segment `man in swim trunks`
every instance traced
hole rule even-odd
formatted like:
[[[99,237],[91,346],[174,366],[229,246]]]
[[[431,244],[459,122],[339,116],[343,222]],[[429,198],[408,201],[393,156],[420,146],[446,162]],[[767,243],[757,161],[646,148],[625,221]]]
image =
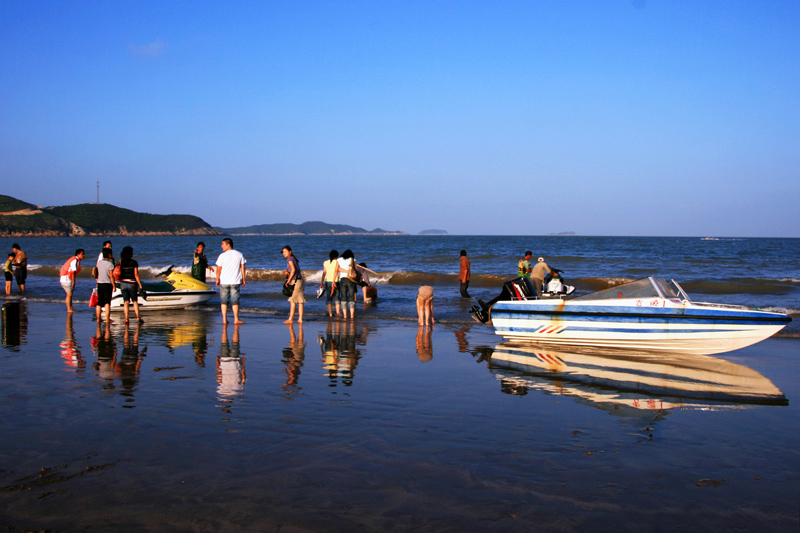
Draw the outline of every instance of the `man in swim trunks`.
[[[19,294],[24,295],[25,291],[25,282],[27,275],[27,256],[25,252],[21,250],[19,244],[15,243],[11,247],[15,254],[14,265],[14,276],[17,282]]]

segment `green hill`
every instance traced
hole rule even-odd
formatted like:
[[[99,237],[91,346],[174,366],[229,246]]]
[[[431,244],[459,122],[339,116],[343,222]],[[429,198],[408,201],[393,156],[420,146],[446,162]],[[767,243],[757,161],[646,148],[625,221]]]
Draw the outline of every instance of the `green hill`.
[[[8,237],[25,236],[43,236],[122,235],[219,235],[220,233],[198,217],[190,215],[158,215],[141,213],[107,204],[82,204],[67,206],[40,208],[35,205],[4,195],[0,195],[0,236]]]
[[[192,215],[157,215],[137,212],[107,204],[80,204],[76,205],[46,208],[45,211],[74,223],[84,229],[87,233],[104,235],[133,233],[144,234],[219,234],[213,228],[200,218]]]
[[[0,195],[0,236],[8,237],[31,236],[60,236],[69,235],[72,230],[71,223],[53,214],[44,212],[37,206],[6,195]]]

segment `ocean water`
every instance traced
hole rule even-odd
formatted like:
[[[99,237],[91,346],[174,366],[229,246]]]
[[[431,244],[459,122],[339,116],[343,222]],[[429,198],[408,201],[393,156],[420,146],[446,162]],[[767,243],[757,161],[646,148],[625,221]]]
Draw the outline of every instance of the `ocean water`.
[[[562,270],[567,283],[576,287],[576,296],[650,275],[676,279],[694,300],[743,305],[787,313],[795,319],[781,334],[795,337],[800,331],[797,317],[800,312],[800,239],[661,237],[508,236],[287,236],[234,236],[235,247],[247,258],[247,283],[243,291],[242,312],[251,314],[282,315],[289,309],[280,291],[285,261],[280,252],[285,244],[292,246],[306,278],[306,316],[325,316],[325,302],[313,299],[321,274],[322,264],[331,249],[352,249],[358,262],[364,262],[379,275],[370,277],[380,292],[376,305],[357,305],[357,315],[415,321],[415,297],[419,285],[432,285],[435,289],[435,314],[438,322],[470,323],[469,309],[475,302],[460,299],[457,279],[460,249],[466,249],[472,266],[472,279],[469,291],[474,298],[494,298],[505,280],[515,277],[518,261],[526,250],[533,251],[534,259],[541,255],[550,266]],[[17,241],[29,256],[28,298],[39,301],[63,301],[63,293],[56,278],[61,264],[79,247],[87,250],[86,266],[92,266],[104,237],[68,238],[2,239],[7,249]],[[144,278],[151,278],[171,265],[186,272],[189,268],[197,237],[112,237],[116,256],[126,244],[132,246]],[[94,283],[85,267],[78,282],[77,300],[87,300]],[[209,260],[212,265],[220,251],[221,237],[205,238]],[[216,298],[207,305],[217,306]]]

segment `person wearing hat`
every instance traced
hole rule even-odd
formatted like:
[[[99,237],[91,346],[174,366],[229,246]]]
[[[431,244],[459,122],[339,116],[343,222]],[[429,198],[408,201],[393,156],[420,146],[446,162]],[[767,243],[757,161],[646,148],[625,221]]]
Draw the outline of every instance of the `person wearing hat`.
[[[539,257],[536,265],[534,266],[530,275],[531,282],[537,290],[537,294],[541,295],[543,288],[544,278],[546,274],[552,274],[552,272],[542,257]]]

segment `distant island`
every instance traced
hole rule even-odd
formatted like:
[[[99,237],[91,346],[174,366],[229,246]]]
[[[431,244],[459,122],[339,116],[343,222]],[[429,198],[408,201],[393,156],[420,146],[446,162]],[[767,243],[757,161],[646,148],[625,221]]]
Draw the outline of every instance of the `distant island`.
[[[0,236],[5,237],[123,236],[205,235],[220,235],[220,233],[199,217],[188,215],[160,215],[141,213],[107,204],[84,204],[56,207],[42,207],[5,195],[0,195]]]
[[[577,233],[570,231],[566,231],[568,232],[552,233],[546,234],[549,236],[575,236],[578,234]]]
[[[319,221],[310,221],[300,224],[284,223],[253,225],[244,227],[226,228],[217,227],[216,230],[228,235],[407,235],[401,231],[389,231],[378,228],[370,231],[363,228],[338,224],[330,224]]]
[[[424,230],[419,232],[419,235],[448,235],[448,232],[444,230],[436,229],[427,229],[429,230]]]

